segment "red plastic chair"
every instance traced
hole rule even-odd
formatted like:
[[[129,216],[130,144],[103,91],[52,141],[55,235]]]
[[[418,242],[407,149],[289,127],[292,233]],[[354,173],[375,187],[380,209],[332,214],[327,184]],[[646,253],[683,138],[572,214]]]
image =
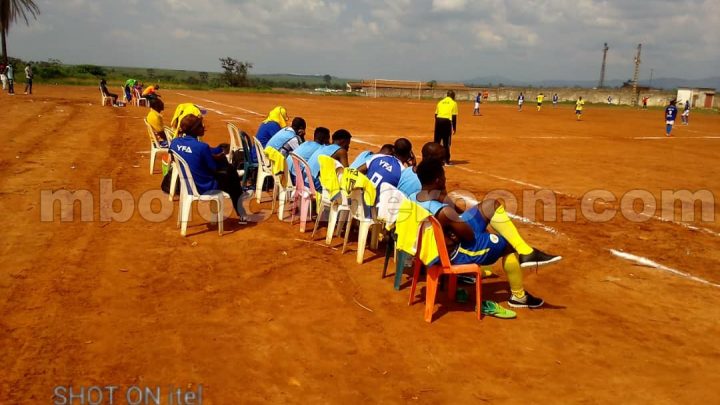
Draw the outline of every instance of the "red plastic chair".
[[[455,300],[457,285],[457,275],[471,273],[476,275],[476,311],[477,319],[481,321],[482,294],[481,290],[482,278],[482,270],[480,266],[475,264],[451,265],[442,228],[442,227],[437,219],[430,215],[419,228],[417,243],[417,253],[413,261],[413,274],[412,283],[408,305],[412,305],[422,264],[423,264],[419,258],[419,253],[422,248],[422,236],[429,223],[432,228],[439,254],[440,262],[427,268],[425,316],[425,321],[432,322],[432,318],[434,311],[435,299],[439,283],[440,275],[449,274],[448,293],[448,300]]]
[[[314,184],[312,173],[308,163],[301,157],[293,153],[289,153],[293,162],[293,167],[295,174],[295,189],[293,197],[292,208],[291,224],[294,223],[295,211],[299,206],[300,216],[300,232],[305,232],[306,223],[312,216],[312,202],[316,197],[317,193]],[[307,184],[302,180],[307,179]],[[303,176],[303,170],[305,173]]]

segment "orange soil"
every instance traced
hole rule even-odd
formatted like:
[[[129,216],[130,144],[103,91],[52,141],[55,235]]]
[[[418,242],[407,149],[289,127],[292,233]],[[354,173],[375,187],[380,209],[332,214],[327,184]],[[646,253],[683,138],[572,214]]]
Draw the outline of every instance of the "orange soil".
[[[98,222],[100,179],[113,179],[113,188],[131,191],[136,204],[141,193],[158,187],[162,178],[148,173],[147,142],[142,120],[146,109],[100,107],[96,88],[38,86],[35,96],[0,96],[0,132],[4,139],[0,155],[3,223],[0,280],[0,403],[48,403],[55,385],[203,386],[204,403],[513,403],[717,403],[720,399],[720,350],[717,345],[720,289],[612,257],[608,249],[621,249],[718,284],[720,222],[694,223],[710,231],[694,231],[677,224],[654,220],[634,224],[619,216],[607,223],[538,220],[560,231],[555,235],[525,223],[517,226],[532,244],[566,257],[559,265],[526,273],[526,288],[551,304],[543,310],[519,310],[517,320],[473,319],[472,305],[448,304],[441,294],[433,324],[423,322],[423,304],[407,306],[408,290],[393,291],[391,276],[381,281],[382,252],[366,253],[366,264],[355,265],[354,255],[318,244],[277,218],[241,228],[228,219],[223,238],[197,218],[183,239],[173,216],[161,223],[146,222],[136,212],[128,222]],[[690,127],[675,126],[675,139],[644,140],[632,138],[664,135],[662,112],[587,106],[582,122],[576,122],[570,106],[546,107],[539,114],[529,102],[521,114],[512,105],[482,104],[482,117],[471,117],[472,103],[463,103],[452,157],[460,163],[447,169],[448,186],[478,192],[504,188],[520,196],[524,187],[510,178],[562,192],[558,209],[579,207],[579,195],[603,187],[618,196],[638,187],[658,196],[661,189],[720,190],[717,173],[719,140],[698,136],[720,136],[720,116],[693,113]],[[311,127],[348,128],[356,139],[379,145],[402,135],[412,139],[416,152],[432,135],[433,101],[180,91],[162,91],[168,120],[177,102],[192,101],[226,114],[210,111],[206,139],[211,144],[228,141],[224,120],[233,120],[253,134],[262,117],[244,110],[264,113],[277,104],[284,104],[292,116],[303,116]],[[91,190],[95,197],[95,221],[40,221],[40,190]],[[485,296],[500,301],[508,299],[507,285],[503,276],[485,282]],[[369,146],[353,143],[353,155]]]

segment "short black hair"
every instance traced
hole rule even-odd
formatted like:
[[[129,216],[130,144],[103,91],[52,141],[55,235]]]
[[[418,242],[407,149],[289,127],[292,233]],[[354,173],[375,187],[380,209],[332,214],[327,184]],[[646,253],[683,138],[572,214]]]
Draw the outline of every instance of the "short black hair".
[[[330,131],[328,128],[324,127],[317,127],[314,132],[314,138],[315,142],[320,143],[318,144],[324,145],[328,144],[330,140]]]
[[[422,157],[423,161],[428,160],[432,160],[436,156],[443,156],[439,160],[443,160],[446,154],[445,149],[441,144],[433,142],[427,142],[422,149]]]
[[[156,97],[152,97],[149,101],[149,105],[151,109],[158,111],[162,107],[164,107],[164,103],[161,99]]]
[[[291,127],[296,131],[303,129],[302,130],[306,129],[306,123],[304,119],[300,117],[296,117],[292,119]]]
[[[380,154],[391,155],[394,153],[394,146],[391,144],[385,144],[380,148],[379,152]]]
[[[412,148],[412,144],[408,139],[404,138],[398,138],[394,144],[394,152],[396,156],[402,159],[407,159],[411,157]]]
[[[344,129],[339,129],[333,133],[332,138],[333,141],[342,140],[350,140],[352,136],[350,132]]]
[[[444,171],[442,162],[435,160],[423,160],[417,165],[416,171],[418,178],[420,182],[423,186],[428,185],[432,183],[442,175],[444,174]]]

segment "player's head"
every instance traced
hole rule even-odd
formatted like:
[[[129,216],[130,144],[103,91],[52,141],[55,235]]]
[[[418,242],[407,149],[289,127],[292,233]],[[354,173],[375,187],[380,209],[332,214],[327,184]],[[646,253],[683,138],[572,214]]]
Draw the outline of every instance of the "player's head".
[[[447,93],[447,97],[450,97],[451,99],[455,100],[455,92],[452,90],[448,90]]]
[[[579,96],[579,100],[582,100],[582,96]]]
[[[387,155],[393,155],[394,153],[394,145],[390,144],[385,144],[379,149],[378,154]]]
[[[446,153],[445,149],[441,144],[433,142],[428,142],[423,146],[422,151],[422,161],[430,160],[434,160],[439,161],[442,165],[446,158]]]
[[[330,143],[330,131],[328,128],[324,127],[317,127],[314,132],[314,141],[321,145],[326,145]]]
[[[202,118],[195,115],[190,114],[185,116],[181,121],[180,126],[180,133],[197,138],[203,136],[205,131]]]
[[[670,101],[670,105],[676,105],[676,101],[677,103],[676,99],[674,99]]]
[[[414,157],[412,151],[412,144],[408,139],[404,138],[398,138],[394,144],[394,155],[404,164],[411,164]]]
[[[352,136],[350,132],[344,129],[339,129],[333,133],[332,138],[333,143],[337,145],[346,150],[349,150],[350,145]]]
[[[159,98],[154,97],[149,100],[149,104],[150,108],[158,112],[159,113],[163,111],[164,109],[164,105],[163,101]]]
[[[291,124],[291,127],[295,132],[298,136],[304,137],[305,132],[306,128],[306,123],[304,119],[300,117],[294,117]]]
[[[417,167],[416,173],[424,191],[436,191],[445,192],[446,183],[445,174],[444,172],[443,165],[440,161],[432,160],[423,160]]]

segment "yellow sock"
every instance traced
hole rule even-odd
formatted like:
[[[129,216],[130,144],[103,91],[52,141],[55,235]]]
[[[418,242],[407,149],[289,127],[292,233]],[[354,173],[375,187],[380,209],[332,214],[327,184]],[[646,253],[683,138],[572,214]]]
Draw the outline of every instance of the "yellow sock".
[[[519,234],[516,228],[505,211],[504,206],[498,207],[490,221],[492,228],[507,240],[519,254],[530,254],[533,250],[523,239]]]
[[[517,254],[511,254],[503,257],[503,268],[506,274],[512,295],[518,298],[522,298],[525,296],[525,292],[523,284],[523,277]]]

